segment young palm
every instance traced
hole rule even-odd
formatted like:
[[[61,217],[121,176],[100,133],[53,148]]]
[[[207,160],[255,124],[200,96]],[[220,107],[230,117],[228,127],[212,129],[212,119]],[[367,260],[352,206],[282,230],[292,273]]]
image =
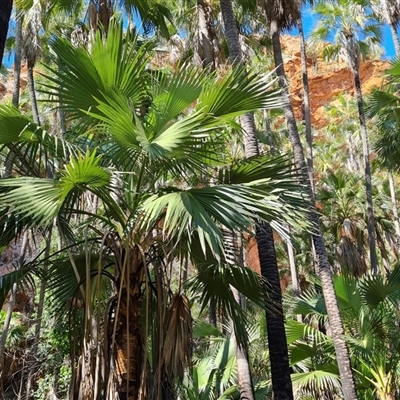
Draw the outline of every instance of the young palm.
[[[93,278],[110,277],[114,291],[107,304],[104,357],[107,368],[103,376],[109,396],[113,390],[131,399],[160,398],[173,398],[173,379],[182,377],[182,366],[189,358],[190,309],[186,297],[180,289],[166,302],[171,290],[163,290],[165,267],[162,261],[186,256],[203,265],[206,257],[223,263],[228,254],[221,226],[230,231],[241,232],[253,224],[255,218],[266,221],[294,216],[292,208],[284,199],[292,201],[290,189],[300,190],[287,172],[287,165],[282,159],[271,164],[264,156],[227,166],[222,156],[224,143],[222,132],[242,113],[282,104],[276,92],[269,91],[270,82],[250,74],[233,73],[221,78],[184,67],[171,76],[167,71],[150,72],[146,70],[149,60],[146,48],[136,49],[129,36],[123,37],[121,25],[111,22],[106,41],[98,37],[90,51],[75,48],[62,39],[56,39],[52,45],[56,67],[48,78],[47,91],[67,114],[70,131],[64,138],[49,137],[43,130],[11,108],[2,108],[0,122],[7,132],[2,142],[14,143],[18,149],[36,143],[51,153],[55,171],[53,180],[25,177],[1,181],[2,241],[6,242],[27,226],[47,226],[56,218],[66,247],[64,252],[70,263],[54,264],[56,269],[66,265],[76,275],[75,292],[70,286],[56,293],[79,296],[84,305],[87,326],[93,325],[93,333],[84,335],[80,360],[82,373],[75,376],[72,397],[94,398],[100,382],[95,368],[90,369],[87,364],[101,366],[93,351],[103,343],[95,339],[99,331],[91,299],[95,298]],[[83,220],[87,234],[80,243],[69,226],[72,215],[87,215]],[[82,196],[89,193],[98,198],[98,212],[82,208]],[[147,335],[151,326],[159,328],[153,335],[152,362],[148,363]],[[154,303],[156,308],[152,317],[145,310],[150,311]],[[63,273],[55,283],[63,285]],[[160,320],[152,325],[153,315]],[[75,253],[84,250],[83,257]],[[231,317],[238,315],[235,308]],[[221,170],[215,177],[215,169]]]

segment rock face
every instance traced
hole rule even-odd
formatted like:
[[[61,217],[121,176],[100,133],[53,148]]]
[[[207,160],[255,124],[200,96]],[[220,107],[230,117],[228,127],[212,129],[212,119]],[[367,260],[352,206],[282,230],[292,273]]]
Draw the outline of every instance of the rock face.
[[[346,93],[350,95],[354,95],[354,81],[352,73],[344,62],[328,63],[317,57],[309,57],[307,61],[310,92],[311,120],[314,129],[320,129],[328,124],[327,116],[325,114],[324,107],[335,101],[340,93]],[[300,49],[300,43],[299,38],[291,36],[283,36],[281,40],[282,48],[284,54],[285,70],[287,75],[291,102],[294,109],[295,115],[298,120],[303,120],[303,92],[302,73]],[[367,60],[360,65],[360,77],[363,93],[367,94],[374,88],[379,88],[382,84],[384,80],[383,76],[386,69],[390,68],[390,63],[386,61],[376,60]],[[260,268],[257,245],[254,238],[249,238],[247,248],[247,265],[260,274]],[[280,281],[283,289],[287,284],[286,277]],[[279,240],[276,235],[274,240]]]
[[[324,106],[334,101],[340,93],[354,94],[354,84],[352,73],[344,62],[331,63],[327,63],[317,57],[311,57],[307,59],[309,79],[311,111],[312,115],[312,125],[317,129],[325,126],[327,122],[324,112]],[[291,99],[297,120],[303,119],[302,103],[303,95],[301,63],[300,47],[299,38],[291,36],[284,36],[282,39],[282,47],[285,57],[285,70],[288,76]],[[373,88],[382,86],[384,72],[390,65],[388,61],[374,60],[367,60],[360,65],[360,77],[363,91],[366,95]]]

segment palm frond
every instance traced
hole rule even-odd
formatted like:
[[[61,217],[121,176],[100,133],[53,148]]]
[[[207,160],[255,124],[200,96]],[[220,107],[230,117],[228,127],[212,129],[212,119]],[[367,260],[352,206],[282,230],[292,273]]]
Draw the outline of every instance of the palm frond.
[[[196,110],[202,110],[206,115],[210,115],[216,119],[220,118],[229,119],[260,109],[264,109],[281,108],[287,101],[280,89],[273,89],[275,82],[272,77],[272,73],[260,78],[259,74],[252,72],[244,74],[239,70],[235,70],[232,74],[228,74],[216,81],[212,74],[199,97]],[[212,126],[217,122],[211,117],[206,126]]]
[[[234,332],[238,342],[244,345],[247,343],[248,333],[246,326],[246,317],[244,312],[235,299],[231,286],[234,287],[248,299],[263,308],[265,307],[265,293],[261,284],[259,276],[254,273],[251,269],[232,265],[219,266],[214,264],[207,266],[198,266],[199,273],[187,284],[190,291],[200,295],[199,301],[203,310],[212,302],[219,309],[223,309],[232,320]]]
[[[182,381],[184,374],[185,366],[189,366],[191,362],[192,350],[192,319],[189,300],[184,294],[175,294],[169,306],[165,320],[166,336],[163,348],[163,359],[166,371],[172,383],[175,377]]]

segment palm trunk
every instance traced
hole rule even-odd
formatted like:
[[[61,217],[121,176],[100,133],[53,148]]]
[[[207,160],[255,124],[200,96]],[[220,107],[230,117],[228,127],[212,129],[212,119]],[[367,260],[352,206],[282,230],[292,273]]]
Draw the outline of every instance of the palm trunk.
[[[263,115],[265,127],[267,142],[270,148],[271,155],[275,153],[275,147],[274,140],[271,128],[270,120],[268,110],[266,109],[263,110]]]
[[[203,67],[210,68],[211,71],[215,70],[216,65],[215,58],[213,43],[214,37],[214,31],[212,25],[212,21],[210,13],[210,6],[206,0],[197,0],[198,30],[199,28],[199,38],[201,49],[202,63]],[[217,312],[215,302],[211,301],[209,311],[209,323],[216,327],[217,325]]]
[[[110,16],[111,11],[108,6],[108,2],[106,0],[102,0],[100,1],[99,10],[99,19],[102,25],[105,35],[106,36],[107,36],[109,25],[111,14]]]
[[[112,355],[115,365],[116,389],[120,397],[129,400],[146,400],[148,394],[146,388],[144,372],[147,366],[143,334],[141,324],[142,285],[145,271],[145,269],[141,254],[135,247],[129,251],[129,255],[122,268],[121,276],[118,280],[120,287],[120,299],[114,311],[115,318],[112,335],[109,339],[110,343],[115,343],[112,351]]]
[[[290,268],[292,285],[293,291],[296,297],[300,296],[301,292],[300,287],[298,280],[297,271],[295,261],[295,255],[293,245],[290,239],[286,242],[287,247],[287,251],[289,260],[289,264]]]
[[[267,294],[279,302],[278,307],[281,311],[274,315],[266,312],[268,343],[270,354],[275,354],[280,353],[279,357],[270,357],[271,365],[272,381],[275,400],[293,399],[293,393],[290,374],[287,345],[284,326],[284,318],[282,308],[282,300],[278,268],[276,258],[272,229],[267,223],[264,230],[264,226],[256,225],[256,237],[259,250],[259,255],[262,275],[266,282],[270,282],[272,286],[266,285]],[[244,67],[238,32],[233,12],[231,0],[220,0],[222,14],[224,21],[225,32],[228,44],[230,58],[234,66],[239,66]],[[254,118],[254,114],[245,114],[240,120],[243,129],[245,153],[246,157],[252,157],[259,154],[258,143]],[[241,399],[244,399],[241,389]],[[269,254],[268,258],[264,257]]]
[[[203,66],[206,67],[210,67],[213,71],[215,68],[215,59],[213,42],[214,38],[213,36],[214,34],[212,26],[212,19],[210,13],[210,5],[204,0],[197,0],[197,5],[198,23],[200,46],[201,45]]]
[[[11,13],[13,4],[13,0],[2,0],[0,3],[0,58],[1,61],[3,58],[4,51],[6,40]]]
[[[393,216],[394,223],[396,235],[400,238],[400,230],[399,217],[398,212],[396,195],[394,183],[393,171],[389,171],[389,176],[388,176],[390,192],[392,204]]]
[[[37,313],[35,331],[33,344],[29,356],[31,364],[29,368],[29,372],[27,380],[26,391],[26,399],[28,400],[33,397],[31,397],[31,387],[34,373],[37,366],[37,358],[39,346],[41,329],[44,306],[46,286],[46,279],[42,279],[40,287],[39,300],[37,309]],[[43,272],[46,277],[48,268],[48,262],[47,260],[50,254],[51,239],[52,233],[51,227],[48,232],[48,236],[46,239],[45,259],[44,263]]]
[[[293,393],[290,372],[288,350],[284,325],[284,317],[282,303],[282,296],[279,273],[277,262],[272,229],[270,225],[265,223],[261,223],[256,226],[257,245],[260,259],[261,273],[264,279],[269,301],[269,308],[266,312],[267,329],[271,368],[271,374],[274,397],[274,400],[293,400]]]
[[[334,344],[339,370],[343,392],[345,400],[354,400],[358,398],[351,366],[349,353],[347,345],[344,339],[344,331],[333,283],[332,271],[330,266],[324,241],[321,233],[319,217],[315,208],[315,201],[309,179],[305,178],[305,184],[311,200],[309,217],[313,227],[313,232],[312,237],[315,250],[317,272],[321,279],[322,287]],[[295,162],[298,168],[304,172],[304,177],[307,177],[307,167],[305,161],[303,149],[297,128],[291,104],[289,103],[284,109],[285,116],[287,124]],[[289,99],[289,97],[286,85],[286,77],[283,66],[283,61],[280,40],[280,36],[277,21],[272,20],[270,24],[270,31],[272,39],[274,58],[280,85],[286,92]]]
[[[20,85],[21,64],[22,52],[22,21],[21,17],[17,17],[16,21],[15,32],[14,58],[14,81],[12,97],[12,103],[17,109],[19,105]]]
[[[38,125],[40,125],[40,121],[38,107],[35,88],[33,66],[28,66],[27,81],[28,79],[28,86],[30,97],[32,109],[33,118],[34,122]]]
[[[314,174],[313,157],[312,140],[311,119],[310,98],[310,94],[308,77],[307,64],[306,46],[301,16],[297,23],[298,29],[299,31],[301,56],[302,72],[302,76],[304,95],[303,93],[304,116],[305,121],[306,141],[306,149],[308,172],[312,190],[315,194],[314,181]]]
[[[241,48],[239,39],[239,35],[233,11],[231,0],[220,0],[221,11],[224,22],[225,34],[228,45],[230,60],[234,67],[244,67]],[[243,129],[245,153],[247,158],[259,153],[258,145],[258,141],[255,133],[256,131],[254,116],[251,112],[240,117],[240,122]]]
[[[357,70],[353,70],[359,116],[362,141],[363,145],[364,169],[365,173],[366,189],[367,216],[368,220],[367,224],[368,232],[368,238],[370,254],[370,258],[371,270],[373,274],[378,274],[378,265],[376,249],[375,230],[375,220],[373,208],[372,187],[372,177],[369,156],[369,146],[363,102],[360,78]]]
[[[235,336],[234,338],[236,345],[236,357],[237,363],[238,377],[240,392],[240,400],[255,400],[254,388],[252,380],[251,371],[247,349],[242,345],[237,343]],[[243,307],[241,296],[236,288],[231,287],[231,289],[237,302]],[[232,334],[234,337],[234,330]]]

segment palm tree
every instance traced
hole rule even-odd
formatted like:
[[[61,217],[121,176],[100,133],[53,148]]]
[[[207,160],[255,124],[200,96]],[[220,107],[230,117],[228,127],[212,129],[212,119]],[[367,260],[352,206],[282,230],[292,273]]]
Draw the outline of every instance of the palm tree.
[[[3,59],[3,55],[5,46],[9,23],[10,18],[13,4],[13,0],[6,0],[1,3],[0,8],[0,52],[1,60]]]
[[[327,252],[324,241],[322,237],[319,218],[315,208],[315,201],[313,196],[311,183],[309,179],[305,179],[304,183],[310,196],[313,200],[310,209],[309,218],[313,225],[312,239],[315,251],[317,272],[321,279],[322,287],[327,306],[329,319],[337,357],[344,396],[346,400],[357,399],[357,398],[347,345],[343,339],[343,327],[333,285],[331,268],[329,264]],[[286,1],[266,1],[264,4],[267,19],[270,25],[270,34],[272,39],[274,58],[276,68],[276,72],[279,78],[279,83],[288,97],[288,90],[286,86],[286,78],[283,61],[280,39],[280,32],[285,29],[291,27],[300,17],[299,3],[292,2]],[[291,104],[289,102],[284,106],[284,111],[294,158],[297,168],[303,172],[304,176],[307,176],[307,166],[305,163],[304,153]]]
[[[369,157],[369,143],[364,111],[363,100],[359,71],[361,57],[366,55],[368,44],[375,47],[380,41],[379,28],[373,16],[365,12],[365,4],[360,1],[346,0],[341,0],[337,2],[331,1],[316,4],[314,9],[320,18],[317,26],[313,32],[312,37],[317,40],[325,40],[333,37],[334,43],[325,47],[323,53],[325,58],[330,59],[343,55],[353,75],[357,101],[363,149],[366,192],[366,197],[368,221],[368,228],[371,270],[375,275],[378,271],[378,262],[376,252],[375,229],[375,220],[373,207],[371,173],[371,169]]]
[[[266,312],[268,343],[270,353],[272,381],[274,396],[277,400],[282,399],[292,399],[293,395],[288,358],[287,346],[284,331],[284,317],[282,305],[282,297],[272,227],[267,223],[258,223],[255,228],[261,269],[261,274],[265,281],[266,290],[271,300],[271,308]],[[220,0],[221,11],[224,22],[225,34],[227,41],[229,50],[229,54],[232,64],[242,70],[245,66],[239,39],[239,33],[237,29],[236,22],[233,11],[232,2],[229,0]],[[251,113],[241,117],[240,121],[243,129],[243,140],[246,157],[253,157],[259,155],[259,150],[254,117]]]
[[[66,112],[71,130],[67,137],[50,136],[41,128],[12,108],[2,107],[0,125],[8,130],[3,141],[18,142],[18,147],[40,145],[42,150],[51,153],[55,171],[53,180],[26,177],[1,181],[2,241],[6,242],[27,226],[48,226],[56,217],[65,248],[62,263],[54,257],[52,272],[55,299],[68,301],[72,297],[79,298],[87,327],[80,345],[79,367],[75,373],[71,397],[94,398],[99,389],[100,354],[104,354],[106,370],[103,374],[105,393],[118,392],[122,396],[136,399],[173,397],[173,380],[184,376],[182,366],[191,358],[188,351],[191,320],[189,303],[181,288],[172,297],[164,279],[166,261],[185,256],[204,263],[204,256],[224,262],[227,252],[220,224],[230,231],[247,230],[256,218],[266,221],[294,216],[291,205],[279,202],[288,198],[288,183],[293,181],[293,189],[298,191],[292,177],[284,174],[288,167],[285,160],[271,162],[260,156],[228,167],[221,158],[224,142],[221,129],[230,125],[236,116],[256,109],[280,105],[276,92],[269,91],[270,81],[256,79],[256,75],[231,73],[221,79],[184,67],[171,76],[166,72],[147,73],[147,47],[136,49],[129,36],[123,37],[121,25],[111,21],[106,41],[99,38],[94,42],[91,51],[74,47],[63,39],[55,39],[52,45],[55,65],[46,85],[53,100]],[[79,199],[89,191],[99,199],[98,212],[87,212]],[[86,233],[80,241],[68,225],[75,222],[73,215],[84,215],[80,219]],[[99,291],[107,277],[113,289],[113,294],[104,307]],[[283,209],[269,206],[268,196],[273,187],[281,193],[270,195]],[[152,359],[149,363],[147,340],[149,334],[152,338]],[[66,268],[71,271],[75,282],[66,281]],[[270,180],[275,173],[288,180]],[[102,330],[107,337],[104,342],[97,337]],[[221,166],[219,177],[214,176],[215,166]],[[97,297],[98,311],[90,300]],[[236,338],[244,334],[235,328]],[[99,319],[107,308],[107,318]],[[150,335],[150,327],[158,328]],[[237,309],[230,317],[235,320]],[[102,349],[102,343],[110,344]]]

